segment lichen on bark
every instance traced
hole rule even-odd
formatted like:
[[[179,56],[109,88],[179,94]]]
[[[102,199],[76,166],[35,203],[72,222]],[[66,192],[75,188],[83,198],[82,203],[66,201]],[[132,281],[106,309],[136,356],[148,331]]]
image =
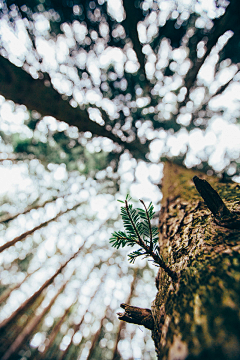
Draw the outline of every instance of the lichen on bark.
[[[218,178],[205,176],[201,174],[167,162],[165,165],[163,182],[162,186],[163,196],[159,227],[160,235],[159,242],[161,254],[172,270],[179,274],[179,282],[175,282],[160,268],[157,281],[158,292],[151,309],[154,321],[154,328],[152,335],[156,348],[158,359],[168,360],[193,359],[240,359],[240,264],[240,241],[239,230],[226,228],[216,223],[214,217],[195,188],[192,178],[196,175],[207,180],[218,193],[231,211],[239,211],[240,207],[239,197],[239,185],[234,183],[221,183]]]

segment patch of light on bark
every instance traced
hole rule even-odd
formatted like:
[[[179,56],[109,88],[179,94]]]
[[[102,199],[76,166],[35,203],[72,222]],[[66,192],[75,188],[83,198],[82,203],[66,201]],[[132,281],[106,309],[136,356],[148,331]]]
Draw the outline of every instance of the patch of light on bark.
[[[169,355],[168,360],[176,360],[174,359],[183,360],[187,358],[188,352],[187,344],[181,340],[181,337],[179,336],[174,335],[173,343],[172,344],[169,351]]]

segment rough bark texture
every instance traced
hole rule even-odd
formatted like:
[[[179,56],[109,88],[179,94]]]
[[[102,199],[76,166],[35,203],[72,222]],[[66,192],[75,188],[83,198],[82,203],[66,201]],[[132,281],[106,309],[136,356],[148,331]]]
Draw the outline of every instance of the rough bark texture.
[[[240,205],[239,199],[240,185],[233,183],[221,183],[218,178],[208,177],[166,162],[164,171],[163,188],[163,201],[160,216],[160,247],[162,256],[168,261],[169,266],[179,274],[179,279],[176,283],[160,268],[157,281],[159,291],[152,305],[152,313],[154,320],[154,329],[152,335],[155,343],[158,359],[178,360],[183,359],[240,359],[240,252],[240,241],[239,230],[233,230],[220,226],[216,223],[212,214],[198,193],[192,181],[194,175],[207,180],[218,193],[231,211],[239,211]]]

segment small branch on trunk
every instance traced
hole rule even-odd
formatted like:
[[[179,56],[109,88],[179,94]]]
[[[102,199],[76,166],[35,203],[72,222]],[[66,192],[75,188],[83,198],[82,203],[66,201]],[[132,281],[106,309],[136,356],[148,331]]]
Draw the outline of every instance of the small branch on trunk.
[[[197,190],[201,196],[204,200],[207,206],[212,213],[218,225],[228,228],[235,229],[240,229],[240,213],[230,211],[226,206],[216,190],[213,189],[209,183],[205,180],[201,179],[194,175],[193,181]]]
[[[133,209],[131,204],[128,204],[129,198],[128,195],[125,201],[126,202],[120,201],[126,205],[121,208],[121,214],[126,232],[119,231],[113,233],[110,239],[110,243],[112,243],[112,246],[119,248],[120,246],[124,247],[126,245],[133,247],[136,244],[140,246],[141,248],[132,252],[128,255],[132,264],[138,256],[152,257],[155,266],[159,266],[164,269],[167,274],[171,277],[174,282],[177,282],[179,278],[179,275],[169,267],[163,259],[159,252],[159,247],[157,243],[159,236],[157,227],[151,227],[151,220],[154,214],[154,209],[151,202],[148,208],[147,208],[144,202],[140,200],[144,206],[144,210],[140,209]]]
[[[133,323],[135,324],[142,325],[148,329],[153,330],[154,326],[154,323],[151,310],[149,309],[145,309],[125,304],[124,303],[120,305],[125,311],[124,313],[117,313],[118,317],[119,315],[119,320],[125,321],[129,323]]]

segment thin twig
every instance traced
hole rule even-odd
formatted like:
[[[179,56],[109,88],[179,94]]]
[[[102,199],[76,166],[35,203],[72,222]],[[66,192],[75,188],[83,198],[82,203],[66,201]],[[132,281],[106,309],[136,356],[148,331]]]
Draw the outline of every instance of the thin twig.
[[[125,201],[125,205],[127,212],[129,218],[136,234],[138,238],[139,241],[137,243],[145,249],[146,248],[144,242],[143,242],[137,229],[133,220],[129,211],[129,209],[128,204],[126,199]]]
[[[143,200],[140,200],[140,201],[143,205],[145,209],[145,211],[147,215],[148,223],[149,227],[150,239],[150,245],[149,249],[152,253],[153,248],[153,244],[152,233],[152,229],[149,216],[147,208]]]

